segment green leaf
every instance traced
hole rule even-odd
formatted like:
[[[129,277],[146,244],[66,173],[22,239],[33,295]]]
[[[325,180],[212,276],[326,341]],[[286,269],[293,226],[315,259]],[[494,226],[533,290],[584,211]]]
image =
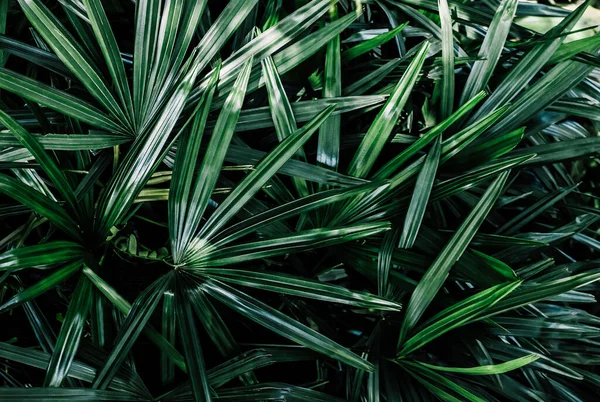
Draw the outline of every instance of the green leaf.
[[[163,293],[163,306],[161,319],[162,323],[162,335],[169,343],[174,344],[176,340],[176,315],[174,303],[174,293],[168,290]],[[161,380],[163,385],[168,385],[174,380],[175,374],[174,365],[166,353],[162,352],[161,355]]]
[[[462,400],[455,397],[451,394],[447,392],[435,385],[430,382],[425,378],[421,376],[413,371],[409,373],[428,390],[434,395],[438,397],[441,400],[445,402],[461,402]]]
[[[290,159],[280,169],[278,173],[287,175],[293,177],[303,177],[305,180],[337,187],[345,187],[367,183],[366,180],[349,176],[321,167],[301,161]],[[229,148],[226,157],[226,161],[240,165],[257,165],[267,153],[242,146],[232,144]]]
[[[495,125],[487,134],[488,137],[493,138],[498,135],[502,135],[523,125],[531,118],[583,81],[586,77],[595,68],[573,61],[567,61],[557,65],[542,77],[526,89],[524,93],[512,104],[509,110],[500,122]]]
[[[226,6],[215,21],[206,32],[199,43],[194,49],[195,55],[192,56],[193,64],[198,65],[200,70],[203,70],[216,55],[246,18],[256,5],[257,0],[232,0]],[[205,86],[201,85],[192,91],[188,106],[195,106],[195,100],[205,90]],[[240,64],[244,64],[254,57],[251,53],[243,57]],[[221,67],[220,80],[223,85],[225,69],[229,66],[225,65]],[[167,95],[163,90],[159,96],[159,100]],[[210,78],[210,74],[204,82],[205,85]],[[236,69],[236,78],[240,70]],[[169,87],[165,83],[164,88]],[[213,102],[213,109],[216,105]],[[237,68],[242,68],[238,64]],[[155,104],[159,105],[160,101]]]
[[[341,117],[338,115],[331,116],[320,126],[317,148],[317,163],[336,171],[339,163],[341,122]],[[340,36],[336,35],[328,42],[326,50],[324,72],[323,98],[341,97],[342,91],[341,60],[341,51]],[[337,5],[333,4],[330,10],[330,18],[333,22],[338,19],[338,12]]]
[[[219,387],[238,376],[256,369],[276,363],[285,362],[289,362],[306,361],[314,359],[317,355],[311,351],[303,347],[293,346],[286,346],[264,347],[258,349],[254,349],[233,358],[213,368],[208,371],[209,379],[209,383],[215,387]]]
[[[177,283],[178,289],[176,301],[177,321],[180,331],[180,335],[186,359],[186,365],[188,368],[193,391],[194,401],[201,402],[211,402],[211,390],[208,381],[202,349],[200,344],[199,335],[196,327],[195,320],[185,287],[182,287],[183,278],[178,277]]]
[[[197,23],[198,15],[194,14],[195,9],[182,10],[185,6],[203,10],[207,1],[193,2],[199,4],[191,5],[182,0],[165,2],[160,15],[161,4],[157,1],[159,9],[155,9],[155,3],[148,4],[147,17],[152,19],[151,25],[147,24],[142,28],[147,36],[138,44],[141,46],[139,54],[149,63],[146,67],[142,67],[140,72],[146,75],[147,80],[144,84],[145,96],[139,100],[144,103],[140,107],[140,114],[152,109],[153,103],[169,83],[163,87],[166,76],[178,70],[182,59],[176,60],[176,65],[170,65],[174,50],[178,57],[182,49],[175,46],[180,30],[186,32],[190,29],[185,25],[188,21],[182,21],[182,12],[190,12],[190,16],[186,14],[183,18],[189,18]],[[189,45],[187,41],[185,51]]]
[[[347,50],[342,53],[342,62],[347,63],[352,60],[372,50],[381,46],[397,36],[408,24],[408,22],[406,22],[384,33],[378,35],[355,46]]]
[[[330,40],[349,26],[361,14],[357,13],[349,13],[343,17],[308,35],[292,44],[273,55],[273,59],[280,75],[284,74],[296,67],[316,53],[323,46]],[[265,84],[265,80],[260,71],[256,74],[252,74],[248,87],[248,92],[252,92],[261,87]],[[318,3],[323,7],[319,10],[322,13],[326,11],[331,4],[331,0],[314,0],[308,4],[304,7]],[[221,99],[214,104],[214,108],[220,106],[223,100]],[[237,76],[237,70],[233,70],[231,81]],[[267,30],[263,35],[268,34]],[[279,43],[276,44],[279,49]],[[277,25],[272,28],[277,28]]]
[[[296,122],[295,114],[288,98],[276,67],[271,57],[267,57],[261,62],[266,84],[266,87],[269,99],[269,104],[268,111],[270,112],[274,127],[279,141],[282,141],[298,129]],[[256,116],[253,116],[252,120],[256,120]]]
[[[460,152],[453,162],[462,165],[473,165],[479,163],[483,163],[497,159],[513,149],[520,143],[524,136],[525,132],[525,126],[502,135],[495,136],[494,138],[489,138],[482,142],[473,144]],[[505,108],[500,108],[490,116],[495,115],[497,111],[504,115]],[[489,123],[491,124],[496,121],[495,119]],[[487,120],[485,118],[479,121]],[[479,124],[474,122],[474,125]]]
[[[170,41],[159,37],[159,43],[161,47],[165,52],[161,51],[157,52],[153,67],[158,67],[159,69],[155,87],[160,88],[162,70],[167,69],[167,75],[162,82],[165,87],[169,87],[170,77],[178,72],[185,57],[189,50],[189,46],[197,31],[198,26],[203,14],[204,14],[207,0],[201,0],[192,2],[184,1],[184,7],[178,22],[177,13],[177,9],[170,4],[167,10],[169,11],[167,25],[178,24],[177,29],[174,29],[177,33],[176,41],[172,48],[168,48]],[[170,62],[160,61],[165,59],[171,51],[171,58]],[[207,63],[215,55],[207,55]],[[172,31],[166,34],[173,35]]]
[[[0,109],[0,123],[4,125],[17,139],[23,146],[29,150],[36,160],[41,166],[54,184],[66,202],[71,213],[75,214],[79,222],[83,222],[84,217],[80,205],[77,200],[74,192],[66,178],[55,162],[45,151],[41,144],[26,130],[7,114]]]
[[[435,184],[431,196],[431,201],[435,201],[449,197],[486,180],[500,173],[518,166],[524,165],[534,157],[530,153],[519,157],[499,159],[486,164],[444,181]]]
[[[559,63],[571,59],[580,53],[584,52],[589,51],[600,45],[600,36],[597,35],[593,36],[587,37],[580,39],[571,41],[567,43],[563,43],[557,50],[552,57],[548,60],[547,64],[549,65]]]
[[[455,393],[464,398],[463,400],[474,402],[485,402],[485,400],[477,396],[465,388],[452,381],[448,378],[428,368],[419,362],[415,363],[410,361],[396,361],[412,375],[416,375],[415,378],[420,381],[426,383],[430,381]],[[424,382],[422,379],[428,379]]]
[[[398,247],[401,248],[412,248],[418,234],[420,226],[424,216],[436,175],[441,153],[442,143],[438,136],[438,140],[433,146],[429,152],[424,162],[423,167],[419,173],[409,208],[406,214],[403,228]]]
[[[262,29],[265,30],[275,25],[279,20],[279,14],[281,6],[281,0],[268,0],[263,17],[263,22]]]
[[[399,227],[396,227],[385,233],[377,257],[377,276],[378,294],[381,296],[387,296],[390,290],[389,285],[389,281],[390,271],[393,259],[393,255],[397,245],[401,233]]]
[[[499,60],[512,24],[513,19],[518,5],[518,0],[503,0],[495,13],[478,53],[478,60],[473,63],[466,83],[462,92],[460,103],[462,105],[470,99],[477,93],[486,89],[488,83],[493,74]]]
[[[514,246],[533,247],[541,247],[549,244],[545,242],[515,237],[491,234],[487,234],[479,233],[474,238],[472,242],[473,246],[496,247],[501,247],[501,248]]]
[[[116,292],[117,291],[90,269],[85,266],[83,272],[97,288],[119,311],[125,315],[128,315],[132,307],[123,297]],[[166,354],[178,367],[185,371],[185,365],[183,357],[164,337],[148,324],[143,330],[144,335],[160,348],[162,352]]]
[[[505,263],[498,259],[476,250],[470,250],[470,253],[474,255],[486,265],[489,270],[499,274],[499,276],[506,280],[514,281],[518,279],[514,271]]]
[[[219,391],[219,400],[231,402],[253,402],[259,400],[279,401],[284,400],[289,401],[336,402],[342,402],[343,400],[313,389],[282,383],[262,383],[233,388],[226,388]]]
[[[140,91],[146,91],[144,97],[140,97],[140,102],[144,102],[140,107],[142,115],[138,115],[142,124],[140,131],[145,131],[160,113],[163,106],[168,103],[173,90],[179,83],[190,63],[198,66],[198,70],[202,71],[213,59],[226,37],[216,41],[213,28],[209,29],[210,36],[204,36],[199,44],[195,47],[190,56],[182,67],[185,56],[189,54],[189,46],[202,18],[207,2],[206,0],[191,2],[185,2],[184,8],[179,16],[179,1],[169,3],[163,10],[162,19],[158,17],[160,10],[154,8],[154,3],[144,10],[154,16],[156,25],[151,24],[148,28],[154,30],[158,29],[162,33],[153,35],[148,31],[144,32],[146,44],[139,42],[139,54],[144,58],[150,61],[146,67],[140,67],[139,74],[151,74],[146,82],[139,85]],[[229,13],[223,13],[215,23],[224,24],[230,23],[223,18],[231,17]],[[164,37],[167,33],[169,38],[176,34],[176,41],[171,48],[165,48],[171,40]],[[168,33],[165,26],[158,26],[159,21],[168,26],[177,26]],[[200,49],[206,54],[204,59],[197,58]],[[172,52],[170,61],[165,59],[169,56],[168,52]],[[220,46],[214,50],[209,48],[213,45]],[[152,18],[147,13],[142,18]],[[157,46],[157,52],[153,47],[150,42]],[[241,8],[240,13],[245,12]]]
[[[200,286],[188,286],[186,291],[187,299],[192,306],[203,327],[211,339],[222,356],[229,358],[240,353],[240,349],[229,329],[223,320],[221,316]]]
[[[10,310],[39,296],[50,290],[56,286],[64,282],[80,269],[83,264],[83,260],[78,260],[65,266],[38,282],[21,291],[0,306],[0,313],[5,311]]]
[[[4,387],[0,389],[0,397],[3,402],[45,402],[54,400],[59,401],[88,401],[92,402],[101,401],[144,401],[145,399],[139,396],[127,392],[115,391],[95,390],[87,388],[33,388],[29,387],[25,388],[16,388]]]
[[[9,2],[8,0],[2,0],[0,3],[0,34],[6,34],[6,27],[8,18],[8,14]],[[4,66],[8,57],[8,55],[0,51],[0,67]]]
[[[19,4],[30,22],[65,65],[79,80],[94,98],[99,102],[119,121],[120,125],[129,131],[133,129],[124,114],[102,79],[97,73],[98,69],[93,65],[91,60],[59,21],[44,4],[37,0],[19,0]]]
[[[166,275],[161,277],[157,280],[139,295],[129,310],[116,338],[113,349],[104,363],[103,367],[99,370],[95,378],[92,386],[96,389],[106,389],[123,363],[137,338],[148,321],[151,315],[156,308],[171,279],[171,275]]]
[[[36,368],[46,370],[52,355],[43,351],[30,348],[24,348],[4,343],[0,343],[0,355],[3,359],[18,362],[27,366]],[[68,373],[69,379],[78,379],[90,383],[92,382],[96,371],[93,367],[81,362],[74,360],[71,365]],[[127,381],[120,378],[115,378],[110,388],[114,390],[121,391],[135,392],[139,391],[135,387],[130,385],[130,381]],[[43,388],[50,392],[66,388]]]
[[[509,235],[513,234],[533,220],[552,206],[563,199],[578,187],[578,183],[574,185],[560,189],[548,194],[524,210],[508,221],[497,230],[496,233]]]
[[[39,306],[35,300],[33,300],[23,305],[24,312],[40,347],[44,352],[46,357],[45,364],[42,368],[46,371],[56,342],[56,335],[49,323],[47,319],[43,314]]]
[[[212,280],[208,280],[201,286],[208,294],[227,306],[248,318],[284,337],[325,355],[360,369],[371,371],[373,366],[368,362],[349,350],[306,326],[290,318],[273,308],[225,284]]]
[[[193,189],[192,196],[193,203],[188,206],[187,218],[180,237],[176,240],[179,245],[178,254],[174,256],[176,264],[180,262],[189,250],[191,241],[197,230],[202,217],[209,202],[223,164],[228,147],[234,132],[245,95],[253,59],[249,59],[240,73],[233,92],[229,96],[226,103],[221,112],[206,151],[206,155],[201,164],[200,168],[201,176],[197,179]]]
[[[333,115],[347,113],[376,106],[384,103],[387,97],[383,95],[365,95],[363,96],[351,96],[332,98],[314,99],[316,100],[293,102],[290,106],[296,122],[300,123],[310,121],[325,108],[332,105],[336,106]],[[240,132],[250,131],[264,128],[277,127],[274,123],[271,106],[268,106],[242,110],[235,131]],[[215,121],[209,121],[208,126],[210,127],[214,126]],[[278,108],[283,105],[278,100]]]
[[[562,340],[581,340],[595,338],[597,337],[597,327],[590,325],[581,324],[576,322],[569,322],[560,318],[556,319],[541,317],[529,317],[525,318],[509,317],[501,317],[501,316],[489,321],[494,323],[486,332],[503,336],[514,336],[526,338],[533,338],[549,340],[551,339]]]
[[[488,188],[476,206],[466,218],[431,266],[426,272],[419,282],[409,301],[399,339],[399,343],[402,343],[407,334],[411,331],[436,295],[446,279],[451,268],[460,257],[483,222],[503,189],[508,177],[509,170],[500,174]]]
[[[109,152],[102,152],[99,156],[88,169],[87,173],[83,179],[79,183],[79,184],[75,190],[76,197],[80,200],[87,196],[89,204],[92,204],[93,188],[96,182],[111,162],[112,156]],[[88,213],[92,210],[92,205],[86,205]]]
[[[0,192],[8,196],[43,216],[63,231],[75,239],[81,239],[81,232],[78,225],[68,213],[55,201],[47,197],[38,191],[9,176],[0,174]]]
[[[211,82],[208,89],[204,92],[190,129],[184,131],[178,142],[178,150],[173,168],[171,183],[169,190],[169,227],[172,251],[175,261],[179,261],[185,245],[181,243],[188,219],[188,212],[192,217],[195,212],[195,198],[190,199],[190,194],[193,185],[196,189],[201,184],[201,175],[194,182],[195,171],[202,138],[217,82],[219,68],[215,68]]]
[[[97,42],[95,39],[85,7],[80,0],[66,0],[61,3],[62,8],[68,20],[73,27],[89,56],[96,65],[100,65],[104,63],[102,55]],[[48,46],[43,42],[43,38],[40,38],[35,41],[45,49],[50,50]],[[34,34],[39,37],[38,33]]]
[[[499,142],[506,143],[512,143],[512,132],[506,135],[492,145],[488,145],[490,140],[482,144],[469,147],[471,143],[496,122],[501,118],[508,109],[508,105],[498,109],[489,115],[475,122],[454,135],[443,142],[441,164],[452,158],[457,154],[460,154],[457,159],[471,162],[473,159],[482,160],[480,154],[491,148],[495,151],[500,146],[504,149],[506,145]]]
[[[545,109],[548,111],[570,114],[576,116],[583,117],[596,121],[600,119],[600,111],[598,106],[594,104],[584,100],[570,99],[565,99],[554,102],[554,103]]]
[[[177,121],[190,92],[199,70],[200,65],[196,64],[191,67],[161,112],[159,117],[147,135],[138,136],[122,162],[102,193],[97,208],[97,218],[95,222],[95,234],[102,239],[108,234],[111,228],[120,222],[154,170],[156,163],[163,154],[162,149]]]
[[[539,165],[552,164],[560,162],[566,162],[575,159],[579,159],[598,154],[600,151],[600,137],[591,137],[572,140],[568,141],[569,146],[565,146],[565,142],[561,141],[548,144],[542,144],[514,150],[508,153],[506,157],[518,157],[526,155],[534,155],[528,160],[523,162],[523,165]]]
[[[338,229],[316,229],[303,231],[275,238],[215,249],[209,247],[197,255],[186,261],[186,267],[197,268],[222,266],[294,252],[298,252],[342,243],[366,237],[389,230],[389,224],[383,222],[379,223],[348,226]]]
[[[429,48],[429,43],[427,42],[421,46],[418,53],[411,62],[408,68],[396,86],[392,94],[377,116],[367,132],[349,165],[348,170],[348,174],[358,177],[364,177],[368,175],[383,148],[388,140],[391,133],[401,112],[409,97],[412,89],[418,78]]]
[[[91,336],[93,345],[102,348],[106,346],[106,328],[105,324],[106,310],[107,305],[106,301],[102,296],[99,290],[93,287],[92,292],[92,303],[90,309],[90,318]]]
[[[136,125],[140,128],[144,126],[145,118],[147,111],[144,107],[149,91],[149,82],[152,65],[156,48],[155,46],[158,35],[161,1],[157,0],[141,0],[136,2],[135,13],[135,30],[134,53],[133,76],[133,104],[135,109]]]
[[[217,232],[221,228],[226,224],[279,169],[310,137],[332,113],[334,106],[330,106],[323,111],[310,122],[280,143],[277,147],[264,158],[261,162],[233,191],[219,206],[202,228],[192,244],[192,249],[194,253],[199,249],[198,242],[202,242],[209,241]]]
[[[337,0],[313,0],[293,12],[252,40],[233,54],[224,62],[220,75],[220,88],[221,96],[226,96],[228,91],[221,91],[221,87],[236,88],[231,85],[236,79],[241,67],[250,57],[258,62],[272,54],[280,74],[285,73],[318,50],[326,42],[349,25],[352,20],[356,19],[356,15],[350,15],[351,18],[345,18],[342,24],[329,24],[335,26],[329,29],[320,30],[294,43],[289,44],[304,31],[315,23],[330,7]],[[256,4],[256,0],[239,0],[235,2],[230,2],[232,14],[240,24],[247,15],[241,12],[250,9]],[[248,87],[250,92],[265,83],[260,73],[251,79]],[[214,22],[215,32],[223,32],[230,29],[231,21],[224,21],[223,26],[217,26],[217,21]],[[206,86],[207,79],[192,94],[192,100],[197,99]],[[217,102],[214,107],[220,106],[221,102]],[[307,50],[311,54],[304,54]],[[284,49],[276,54],[279,49]]]
[[[440,112],[441,118],[444,119],[451,115],[453,110],[454,98],[454,66],[455,62],[454,57],[454,44],[452,22],[447,0],[438,0],[438,9],[441,23],[442,39],[442,74],[441,89]]]
[[[60,387],[67,376],[70,367],[78,350],[83,333],[85,323],[91,302],[91,283],[87,277],[83,276],[80,279],[70,300],[66,315],[61,327],[52,356],[50,360],[45,379],[44,386],[49,387]]]
[[[502,374],[525,366],[537,360],[540,356],[533,354],[528,355],[502,363],[494,365],[489,365],[465,368],[440,366],[428,364],[423,362],[418,362],[418,364],[433,370],[459,374],[479,376],[480,375],[491,375]]]
[[[576,10],[572,12],[559,24],[546,33],[542,41],[527,52],[525,56],[520,59],[517,65],[512,68],[509,73],[473,117],[471,121],[477,120],[480,116],[488,114],[499,107],[508,103],[520,92],[543,67],[559,47],[565,38],[561,33],[570,31],[581,17],[589,5],[591,1],[586,1],[579,6]]]
[[[404,356],[419,348],[432,340],[457,327],[478,321],[506,311],[555,296],[572,290],[598,280],[600,276],[596,271],[544,283],[525,285],[520,282],[498,285],[480,292],[466,299],[447,308],[430,319],[422,325],[422,329],[405,343],[398,356]]]
[[[327,190],[283,204],[252,216],[233,225],[219,232],[213,240],[215,248],[221,247],[245,236],[267,225],[322,207],[341,201],[350,197],[356,196],[365,192],[374,190],[382,186],[380,183],[369,183],[369,184],[340,189]]]
[[[99,45],[107,65],[121,103],[122,108],[126,111],[127,117],[130,122],[134,122],[133,105],[130,90],[124,66],[117,44],[114,34],[100,0],[82,0],[84,5],[94,33]]]
[[[464,105],[459,108],[456,112],[434,127],[404,150],[387,162],[374,176],[376,178],[388,178],[394,173],[405,163],[420,150],[440,135],[453,124],[459,120],[471,110],[486,96],[484,92],[481,92]]]
[[[294,112],[287,96],[276,67],[271,57],[268,57],[261,61],[264,73],[269,101],[269,108],[277,136],[280,142],[292,134],[298,129]],[[292,178],[297,191],[300,196],[305,196],[309,194],[308,187],[306,181],[300,178]],[[296,154],[299,159],[306,160],[306,157],[301,147]]]
[[[51,267],[53,265],[67,262],[84,257],[86,252],[84,248],[78,244],[66,241],[53,241],[47,243],[17,248],[10,250],[0,254],[0,271],[16,271],[29,268],[34,268],[43,269]]]
[[[123,133],[124,131],[122,127],[112,119],[92,105],[68,93],[59,90],[30,78],[0,67],[0,88],[12,92],[29,100],[40,104],[71,117],[99,128],[113,132]]]
[[[477,319],[481,320],[503,312],[553,297],[570,291],[594,282],[600,280],[600,273],[596,270],[587,272],[560,279],[536,283],[527,286],[523,286],[498,303],[478,315]]]
[[[346,96],[357,96],[362,95],[367,91],[376,85],[399,66],[404,59],[398,58],[389,61],[358,80],[345,86],[342,93]]]
[[[10,54],[31,62],[58,74],[74,79],[75,78],[59,59],[51,52],[40,48],[0,34],[0,47],[5,55],[5,59]]]
[[[325,284],[317,281],[304,279],[281,273],[257,272],[230,269],[226,270],[206,268],[196,271],[207,278],[214,278],[220,281],[254,288],[330,302],[346,304],[362,308],[386,311],[400,311],[401,305],[395,302],[362,291],[352,291],[340,286]]]
[[[46,150],[61,150],[65,151],[90,150],[109,148],[130,142],[130,138],[121,135],[94,133],[92,134],[49,134],[43,135],[35,134],[31,134],[36,141]],[[0,133],[0,147],[21,147],[23,146],[15,136],[9,133]]]

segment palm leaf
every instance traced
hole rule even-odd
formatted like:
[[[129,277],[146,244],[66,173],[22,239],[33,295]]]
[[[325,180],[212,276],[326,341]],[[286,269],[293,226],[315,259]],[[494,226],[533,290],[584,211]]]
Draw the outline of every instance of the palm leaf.
[[[45,40],[53,51],[86,88],[109,113],[117,119],[121,126],[131,130],[131,126],[122,110],[110,92],[102,78],[98,73],[91,60],[64,27],[45,5],[37,0],[20,0],[19,3],[28,19]]]
[[[411,331],[445,281],[449,271],[456,260],[461,256],[502,191],[508,177],[508,172],[504,172],[498,176],[486,191],[476,206],[465,220],[465,221],[447,244],[423,277],[412,295],[408,305],[400,336],[400,342],[402,342],[407,333]]]
[[[229,307],[250,319],[293,341],[355,367],[367,370],[372,368],[371,364],[361,358],[354,353],[330,340],[317,332],[291,319],[278,311],[255,299],[225,284],[210,279],[201,286],[208,294]]]
[[[420,49],[400,81],[399,81],[392,94],[378,115],[366,134],[348,167],[348,174],[358,177],[365,177],[370,171],[383,147],[388,140],[390,134],[402,109],[407,101],[411,90],[417,80],[429,48],[428,42],[420,48]]]
[[[83,333],[85,323],[91,302],[91,283],[87,277],[81,277],[75,290],[57,339],[55,348],[49,363],[44,384],[49,387],[60,387],[67,375],[70,367],[78,350]]]

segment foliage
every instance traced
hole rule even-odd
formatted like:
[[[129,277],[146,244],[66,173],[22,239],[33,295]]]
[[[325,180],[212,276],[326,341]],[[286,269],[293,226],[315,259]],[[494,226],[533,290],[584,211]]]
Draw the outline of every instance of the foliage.
[[[594,295],[599,292],[597,167],[600,148],[600,35],[573,40],[569,36],[589,5],[589,0],[570,13],[556,6],[517,1],[395,0],[350,1],[188,0],[119,2],[108,0],[0,0],[0,212],[2,219],[0,266],[1,401],[155,401],[326,401],[593,400],[597,398],[600,325]],[[562,17],[561,22],[543,35],[518,25],[522,17]]]

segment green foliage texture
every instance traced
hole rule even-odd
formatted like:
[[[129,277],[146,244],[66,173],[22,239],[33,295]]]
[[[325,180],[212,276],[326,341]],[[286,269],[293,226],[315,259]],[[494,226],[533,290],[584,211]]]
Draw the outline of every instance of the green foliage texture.
[[[600,293],[600,199],[598,173],[600,146],[600,35],[580,23],[591,1],[567,10],[558,6],[515,0],[0,0],[0,401],[353,401],[357,402],[498,401],[591,401],[600,399],[600,318],[595,296]],[[519,23],[526,18],[559,21],[541,34]]]

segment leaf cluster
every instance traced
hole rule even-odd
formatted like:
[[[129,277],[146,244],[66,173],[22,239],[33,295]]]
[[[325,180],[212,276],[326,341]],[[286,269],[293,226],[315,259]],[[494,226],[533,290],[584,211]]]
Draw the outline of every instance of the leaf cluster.
[[[511,0],[486,1],[428,0],[306,0],[137,0],[131,3],[106,0],[0,0],[0,321],[1,401],[414,401],[595,400],[600,382],[600,322],[595,297],[600,288],[598,168],[600,148],[600,37],[589,28],[584,39],[570,40],[591,0],[569,12],[557,6]],[[549,32],[537,33],[518,24],[523,17],[563,17]]]

